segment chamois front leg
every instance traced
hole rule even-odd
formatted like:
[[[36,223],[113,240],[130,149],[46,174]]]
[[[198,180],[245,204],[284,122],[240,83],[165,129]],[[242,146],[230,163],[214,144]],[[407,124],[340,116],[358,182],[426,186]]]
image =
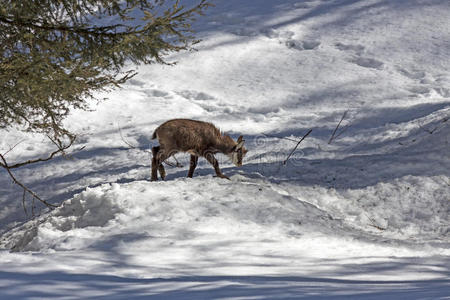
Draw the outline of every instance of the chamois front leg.
[[[217,160],[212,153],[207,153],[205,156],[205,157],[210,164],[214,167],[216,174],[216,176],[222,178],[230,180],[231,179],[223,174],[222,173],[219,167],[219,164]]]
[[[190,158],[190,167],[188,173],[188,175],[187,176],[191,178],[193,177],[194,171],[197,165],[198,160],[198,156],[194,155],[191,155]]]

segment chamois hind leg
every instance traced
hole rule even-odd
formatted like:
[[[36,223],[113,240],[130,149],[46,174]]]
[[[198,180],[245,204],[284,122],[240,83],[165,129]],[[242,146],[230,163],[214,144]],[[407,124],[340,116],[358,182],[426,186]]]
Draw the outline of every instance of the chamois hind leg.
[[[160,147],[156,157],[157,164],[161,179],[164,180],[166,176],[165,167],[164,169],[163,163],[166,159],[170,157],[170,154],[167,153],[164,149],[165,148]]]
[[[159,172],[161,179],[165,179],[166,175],[164,167],[162,164],[165,159],[167,159],[167,157],[164,152],[164,150],[162,150],[160,146],[156,146],[152,148],[152,156],[153,154],[152,161],[152,170],[151,181],[155,181],[158,179],[157,174],[159,170]]]
[[[194,173],[194,171],[197,165],[198,158],[199,157],[195,155],[191,155],[190,158],[190,166],[187,177],[188,177],[192,178]]]
[[[164,165],[163,167],[162,160],[159,164],[158,168],[160,175],[161,179],[164,180],[165,180],[166,175]]]
[[[223,174],[222,173],[219,167],[219,164],[217,160],[212,153],[209,153],[204,156],[210,164],[214,167],[217,177],[223,178],[225,179],[229,179],[229,177],[228,177]]]
[[[151,181],[155,181],[159,178],[157,178],[158,166],[158,160],[157,158],[160,148],[159,146],[154,146],[156,147],[152,147],[152,156],[151,175]]]

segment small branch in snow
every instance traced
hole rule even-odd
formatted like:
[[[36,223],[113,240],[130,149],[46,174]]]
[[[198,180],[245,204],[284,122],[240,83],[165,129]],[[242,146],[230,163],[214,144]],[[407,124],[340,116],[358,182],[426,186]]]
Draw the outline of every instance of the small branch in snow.
[[[439,129],[447,125],[448,124],[444,124],[450,119],[450,117],[445,117],[447,118],[443,118],[440,122],[440,124],[439,124],[432,129],[431,130],[424,127],[419,123],[419,128],[420,128],[424,131],[430,134],[432,134],[438,130]]]
[[[440,178],[442,182],[449,186],[450,186],[450,179],[444,178]]]
[[[26,194],[26,190],[24,189],[23,189],[22,204],[24,211],[26,216],[28,217],[28,214],[25,203]]]
[[[438,125],[437,125],[432,129],[430,129],[426,128],[419,123],[418,125],[420,129],[421,129],[430,135],[435,133],[442,128],[449,124],[450,123],[446,123],[450,120],[450,117],[445,117],[440,121]],[[414,139],[413,139],[409,142],[399,142],[399,145],[406,146],[416,142],[418,140]]]
[[[381,231],[383,231],[387,229],[387,228],[380,227],[378,224],[377,226],[373,219],[368,216],[367,213],[365,213],[366,217],[370,220],[371,224],[368,225],[371,226]]]
[[[331,144],[333,140],[339,136],[345,131],[348,129],[349,125],[345,126],[337,136],[336,135],[337,132],[342,122],[345,118],[347,114],[348,111],[345,111],[342,116],[340,120],[332,134],[328,142],[328,144]]]
[[[280,137],[276,136],[263,133],[262,133],[264,136],[271,137],[275,138],[288,140],[294,142],[298,142],[297,140],[285,137]]]
[[[131,145],[128,141],[126,141],[123,135],[120,125],[118,123],[118,128],[120,136],[123,142],[127,145],[132,149],[137,149],[142,150],[140,149],[139,148],[139,147]],[[151,153],[149,152],[151,151],[146,150],[143,151]]]
[[[296,145],[288,156],[283,163],[283,165],[286,165],[287,162],[291,156],[295,151],[299,145],[312,131],[312,129],[311,129],[298,141],[297,145]]]

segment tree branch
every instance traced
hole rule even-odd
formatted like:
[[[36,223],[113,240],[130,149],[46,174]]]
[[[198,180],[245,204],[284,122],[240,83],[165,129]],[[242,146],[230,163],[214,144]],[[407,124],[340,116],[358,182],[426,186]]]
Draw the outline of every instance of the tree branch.
[[[144,32],[142,31],[135,31],[137,30],[129,31],[129,30],[121,32],[110,32],[111,30],[115,30],[120,27],[131,28],[121,24],[117,24],[109,26],[84,28],[80,27],[59,25],[55,26],[49,25],[40,25],[36,24],[34,20],[26,20],[18,18],[15,18],[15,20],[11,20],[4,16],[0,16],[0,21],[7,24],[12,25],[23,27],[28,27],[41,30],[50,31],[58,31],[75,33],[80,34],[84,34],[98,36],[106,36],[110,37],[122,35],[129,35]]]
[[[51,153],[48,157],[44,158],[40,158],[26,161],[25,162],[17,163],[9,166],[3,158],[3,164],[1,161],[0,163],[1,166],[6,169],[12,169],[17,168],[22,166],[39,162],[43,162],[47,161],[51,159],[56,155],[60,153],[64,154],[64,151],[71,147],[73,143],[75,140],[75,136],[72,137],[70,137],[70,141],[67,145],[63,145],[60,141],[58,143],[49,137],[49,138],[54,144],[58,146],[58,149]],[[5,154],[1,155],[2,159]],[[10,151],[6,152],[7,153]]]
[[[1,154],[0,153],[0,158],[2,161],[2,167],[5,168],[9,175],[12,179],[14,183],[18,185],[24,190],[23,197],[23,204],[24,202],[25,196],[25,192],[26,192],[32,195],[33,199],[37,199],[38,200],[47,206],[47,207],[54,208],[58,207],[57,205],[51,204],[46,201],[42,199],[34,192],[28,188],[23,184],[15,178],[15,177],[12,173],[3,155]],[[26,209],[24,207],[25,211],[26,213]]]

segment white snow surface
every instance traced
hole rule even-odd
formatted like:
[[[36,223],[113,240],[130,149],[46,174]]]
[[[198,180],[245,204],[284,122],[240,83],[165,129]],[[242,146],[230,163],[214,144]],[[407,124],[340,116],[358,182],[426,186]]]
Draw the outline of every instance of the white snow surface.
[[[13,170],[15,176],[49,202],[62,205],[51,211],[28,198],[22,206],[22,192],[3,171],[0,175],[0,299],[272,299],[335,298],[392,299],[450,299],[450,2],[442,0],[310,0],[243,0],[218,1],[194,26],[202,40],[196,51],[175,54],[168,58],[178,63],[174,66],[131,66],[140,73],[121,89],[97,95],[110,100],[92,103],[93,112],[74,111],[66,123],[79,137],[69,156]],[[243,168],[235,168],[224,155],[217,155],[223,171],[231,181],[213,177],[214,169],[201,159],[193,179],[186,178],[189,155],[176,155],[183,168],[166,167],[168,175],[165,181],[149,182],[153,130],[165,120],[179,117],[210,121],[235,138],[243,133],[248,151]],[[47,155],[53,146],[41,137],[12,131],[0,131],[0,151],[4,153],[21,141],[6,157],[11,162]],[[284,161],[299,140],[311,128],[312,132],[284,165]],[[345,117],[330,143],[330,138],[345,112]]]

